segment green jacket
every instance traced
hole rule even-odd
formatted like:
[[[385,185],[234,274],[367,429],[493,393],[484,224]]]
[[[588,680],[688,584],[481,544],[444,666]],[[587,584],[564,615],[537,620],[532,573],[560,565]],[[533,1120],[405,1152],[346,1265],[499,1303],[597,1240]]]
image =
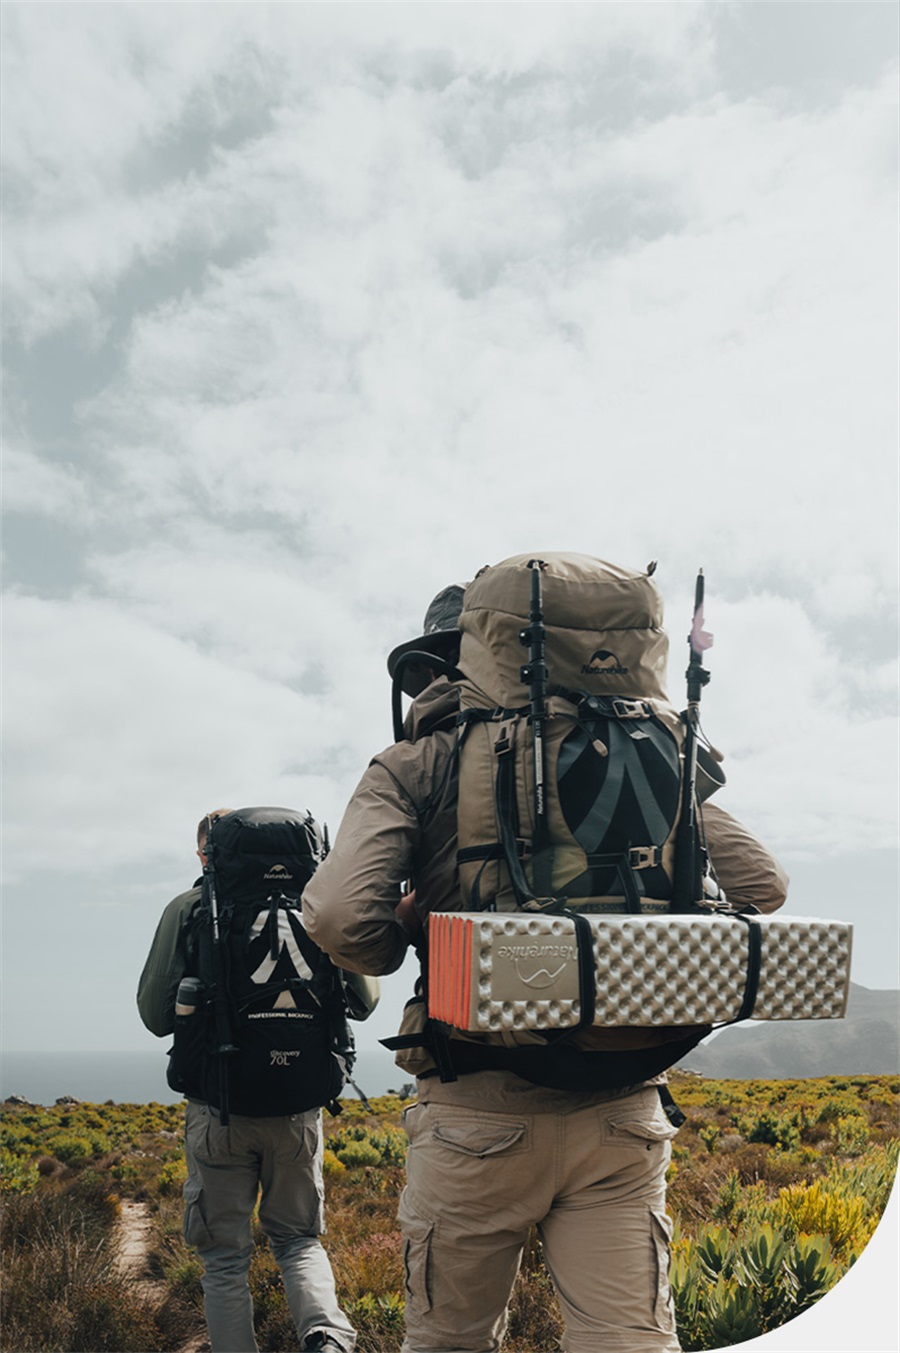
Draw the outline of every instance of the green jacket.
[[[194,905],[200,899],[201,889],[199,883],[172,900],[165,909],[159,923],[138,985],[137,1000],[140,1016],[146,1027],[155,1035],[160,1037],[173,1033],[175,1016],[174,1009],[178,986],[187,969],[187,957],[183,934],[183,927]]]

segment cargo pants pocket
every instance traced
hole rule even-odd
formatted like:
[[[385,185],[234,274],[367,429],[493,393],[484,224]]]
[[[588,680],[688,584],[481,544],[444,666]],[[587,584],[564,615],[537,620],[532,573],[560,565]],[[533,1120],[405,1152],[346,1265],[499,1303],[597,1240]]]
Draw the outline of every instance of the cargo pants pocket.
[[[428,1314],[432,1306],[432,1242],[434,1230],[434,1222],[413,1213],[402,1194],[398,1214],[403,1234],[404,1283],[409,1305],[420,1315]]]
[[[657,1275],[656,1299],[654,1313],[657,1326],[665,1332],[673,1332],[675,1328],[674,1308],[670,1284],[670,1245],[672,1230],[672,1224],[666,1213],[653,1210],[651,1214],[651,1229],[656,1259]]]
[[[627,1141],[632,1145],[645,1144],[645,1149],[650,1150],[654,1144],[666,1143],[676,1136],[678,1129],[672,1125],[661,1111],[653,1116],[644,1117],[614,1118],[610,1120],[609,1127],[612,1138]]]
[[[514,1149],[522,1143],[525,1135],[525,1124],[517,1122],[500,1126],[475,1120],[463,1123],[440,1123],[435,1126],[433,1133],[434,1140],[441,1145],[464,1156],[480,1159],[499,1154],[509,1155],[514,1153]]]
[[[189,1177],[184,1186],[183,1193],[185,1205],[183,1224],[183,1232],[186,1243],[200,1251],[212,1245],[212,1238],[206,1220],[203,1207],[203,1189],[199,1181]]]

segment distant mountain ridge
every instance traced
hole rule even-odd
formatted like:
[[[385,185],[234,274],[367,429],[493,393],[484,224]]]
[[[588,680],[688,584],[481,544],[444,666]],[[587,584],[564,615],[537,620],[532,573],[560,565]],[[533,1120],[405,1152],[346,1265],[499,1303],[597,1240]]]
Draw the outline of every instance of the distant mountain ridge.
[[[815,1020],[756,1023],[749,1029],[746,1024],[727,1029],[694,1051],[679,1064],[679,1068],[712,1077],[783,1079],[833,1075],[892,1074],[900,1073],[900,991],[870,989],[850,983],[847,1016],[842,1020]]]

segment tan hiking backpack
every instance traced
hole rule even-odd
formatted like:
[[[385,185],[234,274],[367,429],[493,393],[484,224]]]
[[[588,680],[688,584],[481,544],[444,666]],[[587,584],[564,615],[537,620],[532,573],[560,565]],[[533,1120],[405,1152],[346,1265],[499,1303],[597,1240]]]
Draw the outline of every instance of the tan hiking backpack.
[[[581,911],[667,911],[675,873],[675,842],[682,803],[682,758],[686,725],[664,693],[668,642],[662,627],[662,602],[649,569],[641,574],[580,554],[545,553],[539,560],[522,554],[483,570],[467,588],[459,621],[461,647],[458,854],[463,910],[556,910],[562,905]]]
[[[457,952],[442,973],[437,948],[431,949],[424,993],[410,1002],[407,1030],[384,1044],[397,1051],[426,1047],[444,1081],[474,1070],[507,1069],[535,1083],[562,1089],[606,1089],[638,1084],[679,1060],[709,1032],[710,1026],[593,1028],[596,999],[592,933],[587,912],[636,913],[699,910],[706,856],[689,813],[698,795],[681,787],[695,784],[695,730],[666,699],[667,642],[652,566],[640,574],[582,554],[547,553],[539,558],[520,554],[483,570],[466,587],[458,625],[461,635],[458,663],[414,651],[406,655],[446,674],[458,699],[456,756],[458,760],[457,851],[462,913],[499,912],[565,913],[575,928],[566,950],[575,953],[578,973],[578,1020],[566,1028],[504,1034],[465,1032],[431,1013],[430,986],[440,1005],[442,980],[466,967]],[[707,761],[702,796],[725,780],[712,760]],[[427,1010],[422,1026],[413,1008]]]

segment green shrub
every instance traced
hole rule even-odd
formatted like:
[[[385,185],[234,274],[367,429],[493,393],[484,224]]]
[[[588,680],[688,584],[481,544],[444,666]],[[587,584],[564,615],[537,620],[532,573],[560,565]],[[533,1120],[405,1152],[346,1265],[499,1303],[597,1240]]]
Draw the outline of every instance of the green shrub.
[[[738,1127],[748,1142],[773,1145],[783,1150],[791,1150],[800,1144],[800,1126],[797,1115],[782,1115],[767,1108],[756,1114],[746,1115],[738,1119]]]
[[[337,1176],[345,1172],[346,1168],[345,1164],[337,1157],[331,1149],[325,1148],[323,1155],[323,1172],[326,1178],[333,1176]]]
[[[349,1142],[336,1153],[338,1161],[346,1167],[354,1167],[375,1166],[381,1164],[381,1155],[376,1145],[368,1140]]]
[[[711,1210],[712,1220],[724,1222],[733,1227],[739,1226],[751,1218],[759,1218],[765,1205],[765,1185],[761,1182],[748,1186],[743,1185],[737,1171],[731,1170]]]
[[[844,1194],[854,1194],[864,1197],[872,1214],[880,1216],[887,1204],[897,1174],[900,1145],[896,1140],[879,1147],[873,1148],[857,1160],[845,1162],[833,1160],[829,1163],[827,1178],[830,1190]]]
[[[388,1123],[381,1129],[354,1124],[338,1130],[328,1139],[328,1148],[342,1164],[349,1167],[370,1166],[391,1166],[404,1164],[406,1149],[406,1135],[400,1130]]]
[[[130,1161],[118,1162],[109,1169],[112,1177],[121,1187],[131,1188],[136,1184],[139,1178],[139,1172],[136,1165]]]
[[[830,1289],[860,1252],[886,1205],[897,1167],[897,1078],[881,1077],[829,1078],[782,1082],[711,1081],[674,1073],[673,1094],[689,1118],[676,1143],[669,1202],[675,1225],[671,1282],[683,1348],[706,1349],[744,1340],[790,1319]],[[6,1170],[2,1240],[7,1263],[3,1299],[4,1348],[35,1350],[179,1348],[202,1329],[201,1263],[182,1237],[182,1106],[105,1104],[9,1110],[1,1129]],[[360,1331],[358,1353],[396,1353],[402,1341],[402,1249],[396,1217],[406,1145],[396,1096],[365,1104],[348,1098],[339,1119],[326,1122],[327,1245],[343,1305]],[[560,1308],[535,1237],[530,1238],[514,1289],[504,1353],[547,1353],[559,1347],[562,1331]],[[136,1289],[118,1286],[108,1244],[121,1193],[151,1200],[154,1230],[149,1269],[165,1287],[166,1299],[149,1320]],[[257,1224],[251,1274],[260,1349],[275,1351],[297,1343],[279,1272]],[[52,1143],[74,1138],[85,1144],[70,1150],[71,1164],[51,1157]]]
[[[860,1114],[839,1117],[833,1126],[832,1130],[837,1148],[842,1154],[854,1156],[862,1154],[868,1145],[870,1138],[870,1132],[867,1122]]]
[[[2,1147],[0,1151],[0,1194],[29,1193],[37,1187],[40,1177],[37,1162],[23,1158]]]
[[[94,1157],[94,1152],[92,1144],[88,1137],[67,1132],[57,1134],[50,1137],[46,1144],[47,1151],[65,1164],[70,1165],[82,1164]]]
[[[870,1238],[877,1221],[863,1197],[829,1191],[827,1182],[817,1181],[812,1185],[798,1184],[781,1190],[772,1208],[773,1215],[794,1235],[814,1235],[827,1237],[836,1254],[843,1258],[854,1257],[860,1253]]]
[[[717,1143],[721,1133],[721,1128],[718,1124],[712,1123],[701,1127],[698,1134],[710,1155],[715,1153]]]
[[[384,1353],[391,1349],[399,1349],[404,1329],[404,1298],[398,1290],[377,1294],[369,1292],[362,1294],[357,1300],[346,1303],[346,1313],[357,1330],[357,1353]]]
[[[167,1161],[163,1166],[157,1178],[157,1189],[162,1196],[180,1194],[187,1178],[187,1168],[185,1159],[180,1156],[176,1159]]]
[[[805,1236],[792,1241],[786,1231],[766,1223],[734,1235],[725,1227],[702,1227],[695,1240],[680,1235],[673,1245],[670,1277],[680,1338],[685,1351],[720,1347],[757,1338],[802,1312],[837,1281],[844,1270],[832,1262],[827,1238]]]

